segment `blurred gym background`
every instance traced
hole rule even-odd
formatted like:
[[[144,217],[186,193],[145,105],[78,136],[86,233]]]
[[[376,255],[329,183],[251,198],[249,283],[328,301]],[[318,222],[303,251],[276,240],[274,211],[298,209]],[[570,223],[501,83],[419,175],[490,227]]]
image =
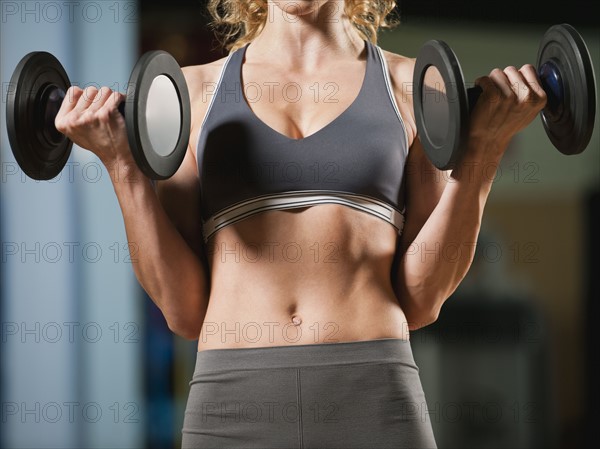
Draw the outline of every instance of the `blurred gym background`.
[[[207,26],[206,1],[2,1],[0,26],[2,103],[1,124],[0,234],[2,243],[1,286],[1,421],[0,442],[5,448],[169,448],[178,446],[184,409],[195,356],[195,344],[171,335],[159,311],[137,285],[128,256],[128,248],[118,204],[105,169],[90,153],[76,148],[61,176],[51,182],[35,182],[20,172],[9,149],[5,125],[5,102],[10,76],[20,58],[33,49],[50,51],[62,61],[73,83],[84,86],[94,83],[123,91],[136,59],[146,50],[163,49],[172,53],[182,66],[206,63],[223,56]],[[593,329],[600,299],[599,272],[600,151],[598,125],[587,153],[569,158],[556,152],[538,120],[516,137],[505,156],[487,206],[475,264],[462,285],[444,307],[438,323],[412,334],[411,341],[428,401],[428,409],[416,410],[431,419],[440,448],[553,447],[559,448],[590,447],[598,420],[597,349],[600,345]],[[468,82],[496,67],[534,63],[540,37],[552,23],[572,23],[586,39],[598,74],[600,59],[600,32],[589,1],[570,1],[556,9],[543,1],[504,0],[498,3],[419,0],[403,0],[400,5],[402,23],[396,30],[380,34],[381,48],[414,57],[422,43],[433,38],[446,40],[458,54]]]

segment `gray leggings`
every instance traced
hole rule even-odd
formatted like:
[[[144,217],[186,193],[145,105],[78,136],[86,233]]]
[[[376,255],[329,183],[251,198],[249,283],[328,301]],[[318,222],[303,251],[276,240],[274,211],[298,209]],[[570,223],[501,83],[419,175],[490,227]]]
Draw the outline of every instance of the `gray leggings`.
[[[428,417],[425,399],[410,343],[403,339],[387,338],[374,340],[252,348],[212,349],[198,352],[182,429],[182,445],[183,449],[232,448],[370,448],[435,448],[436,444]]]

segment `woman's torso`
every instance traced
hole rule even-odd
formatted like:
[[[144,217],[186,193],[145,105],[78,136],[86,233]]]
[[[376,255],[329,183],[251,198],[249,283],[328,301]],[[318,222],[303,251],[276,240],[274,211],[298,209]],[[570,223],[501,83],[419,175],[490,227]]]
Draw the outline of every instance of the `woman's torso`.
[[[210,274],[210,294],[208,307],[198,345],[198,350],[225,348],[321,343],[387,338],[408,338],[408,327],[392,286],[392,273],[399,235],[395,227],[378,217],[341,204],[319,204],[314,206],[261,212],[226,226],[211,235],[205,244]],[[201,162],[207,159],[204,146],[218,114],[237,108],[268,136],[293,146],[292,138],[310,142],[318,171],[324,167],[322,156],[328,147],[323,143],[329,134],[335,135],[343,119],[347,133],[358,132],[356,139],[369,130],[356,114],[361,101],[371,101],[364,87],[378,90],[377,95],[389,95],[383,77],[384,67],[376,67],[375,52],[370,51],[370,60],[339,61],[308,76],[250,59],[244,60],[239,79],[246,86],[255,86],[252,102],[248,101],[250,89],[246,87],[246,97],[222,103],[198,103],[191,135],[200,138],[198,151],[200,180],[207,184],[208,175]],[[403,123],[395,117],[392,102],[385,106],[378,96],[381,107],[363,114],[384,114],[395,135],[408,141]],[[225,73],[222,60],[204,69],[203,76],[210,79],[213,92]],[[389,164],[404,162],[406,154],[390,154]],[[358,157],[358,166],[364,156],[360,147],[344,149]],[[401,181],[392,193],[402,202]],[[290,102],[290,86],[301,95]],[[270,160],[274,171],[285,161]],[[225,176],[224,185],[230,185],[236,178]],[[349,117],[357,122],[355,130],[348,126]],[[224,164],[211,168],[223,172]],[[367,74],[371,77],[370,86],[365,86]],[[235,76],[234,68],[229,67],[229,76]],[[300,144],[294,151],[304,151]],[[397,202],[396,209],[404,205]],[[400,168],[399,181],[403,174]]]

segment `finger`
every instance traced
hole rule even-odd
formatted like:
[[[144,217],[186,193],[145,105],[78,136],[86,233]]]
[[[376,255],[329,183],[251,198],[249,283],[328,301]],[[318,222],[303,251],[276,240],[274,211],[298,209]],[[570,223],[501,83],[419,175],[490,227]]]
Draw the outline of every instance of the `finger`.
[[[74,111],[82,112],[89,108],[97,94],[98,90],[95,86],[87,86],[84,90],[78,101],[76,107],[75,105]]]
[[[504,72],[508,79],[512,90],[517,96],[519,102],[526,102],[530,100],[532,94],[528,82],[524,77],[521,72],[517,70],[514,66],[509,66],[504,69]]]
[[[482,89],[482,93],[481,96],[490,102],[497,102],[500,98],[500,91],[492,79],[488,76],[482,76],[475,80],[474,84]]]
[[[89,111],[93,112],[97,111],[102,108],[102,107],[110,97],[112,93],[111,89],[107,87],[102,87],[97,93],[95,97],[90,105],[88,109]]]
[[[65,117],[75,108],[77,104],[79,99],[83,93],[83,90],[76,86],[71,86],[66,92],[58,112],[55,118],[54,123],[56,129],[63,133],[67,132]]]
[[[543,106],[546,104],[547,99],[547,95],[542,86],[538,76],[537,71],[534,66],[530,64],[527,64],[522,66],[519,70],[527,82],[532,92],[532,100]]]
[[[516,95],[512,88],[510,81],[505,72],[497,68],[490,73],[490,77],[494,82],[498,88],[504,98],[511,98],[516,99]]]
[[[59,109],[58,115],[64,115],[74,109],[80,97],[83,93],[83,90],[76,86],[71,86],[66,92],[63,100]]]
[[[109,116],[113,116],[120,115],[118,108],[119,104],[125,100],[125,95],[119,92],[114,91],[108,96],[107,100],[102,107],[101,110],[105,111]]]

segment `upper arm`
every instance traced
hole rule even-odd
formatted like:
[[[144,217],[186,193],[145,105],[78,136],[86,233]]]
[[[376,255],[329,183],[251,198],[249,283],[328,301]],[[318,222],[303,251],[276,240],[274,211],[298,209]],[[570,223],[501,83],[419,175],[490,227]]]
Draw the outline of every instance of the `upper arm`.
[[[202,248],[202,234],[200,210],[200,187],[197,168],[191,146],[188,146],[183,162],[175,174],[170,178],[156,182],[156,191],[160,203],[173,224],[194,252],[200,256]]]
[[[200,207],[200,184],[195,151],[200,124],[206,110],[206,106],[202,100],[201,88],[204,77],[199,65],[194,67],[184,67],[182,70],[184,74],[190,95],[191,107],[192,114],[190,139],[183,162],[174,175],[166,180],[156,181],[156,190],[159,201],[172,222],[184,239],[196,254],[201,255],[203,246]]]
[[[385,52],[390,74],[394,95],[405,125],[410,146],[404,172],[405,200],[406,211],[405,222],[400,242],[401,248],[405,251],[416,237],[438,203],[449,178],[449,173],[438,170],[428,159],[418,136],[414,115],[412,82],[414,69],[416,60]]]
[[[449,178],[449,172],[439,171],[428,159],[421,144],[418,135],[414,140],[409,152],[405,168],[405,192],[406,212],[405,223],[401,239],[401,246],[405,251],[415,239],[423,226],[437,205]]]

